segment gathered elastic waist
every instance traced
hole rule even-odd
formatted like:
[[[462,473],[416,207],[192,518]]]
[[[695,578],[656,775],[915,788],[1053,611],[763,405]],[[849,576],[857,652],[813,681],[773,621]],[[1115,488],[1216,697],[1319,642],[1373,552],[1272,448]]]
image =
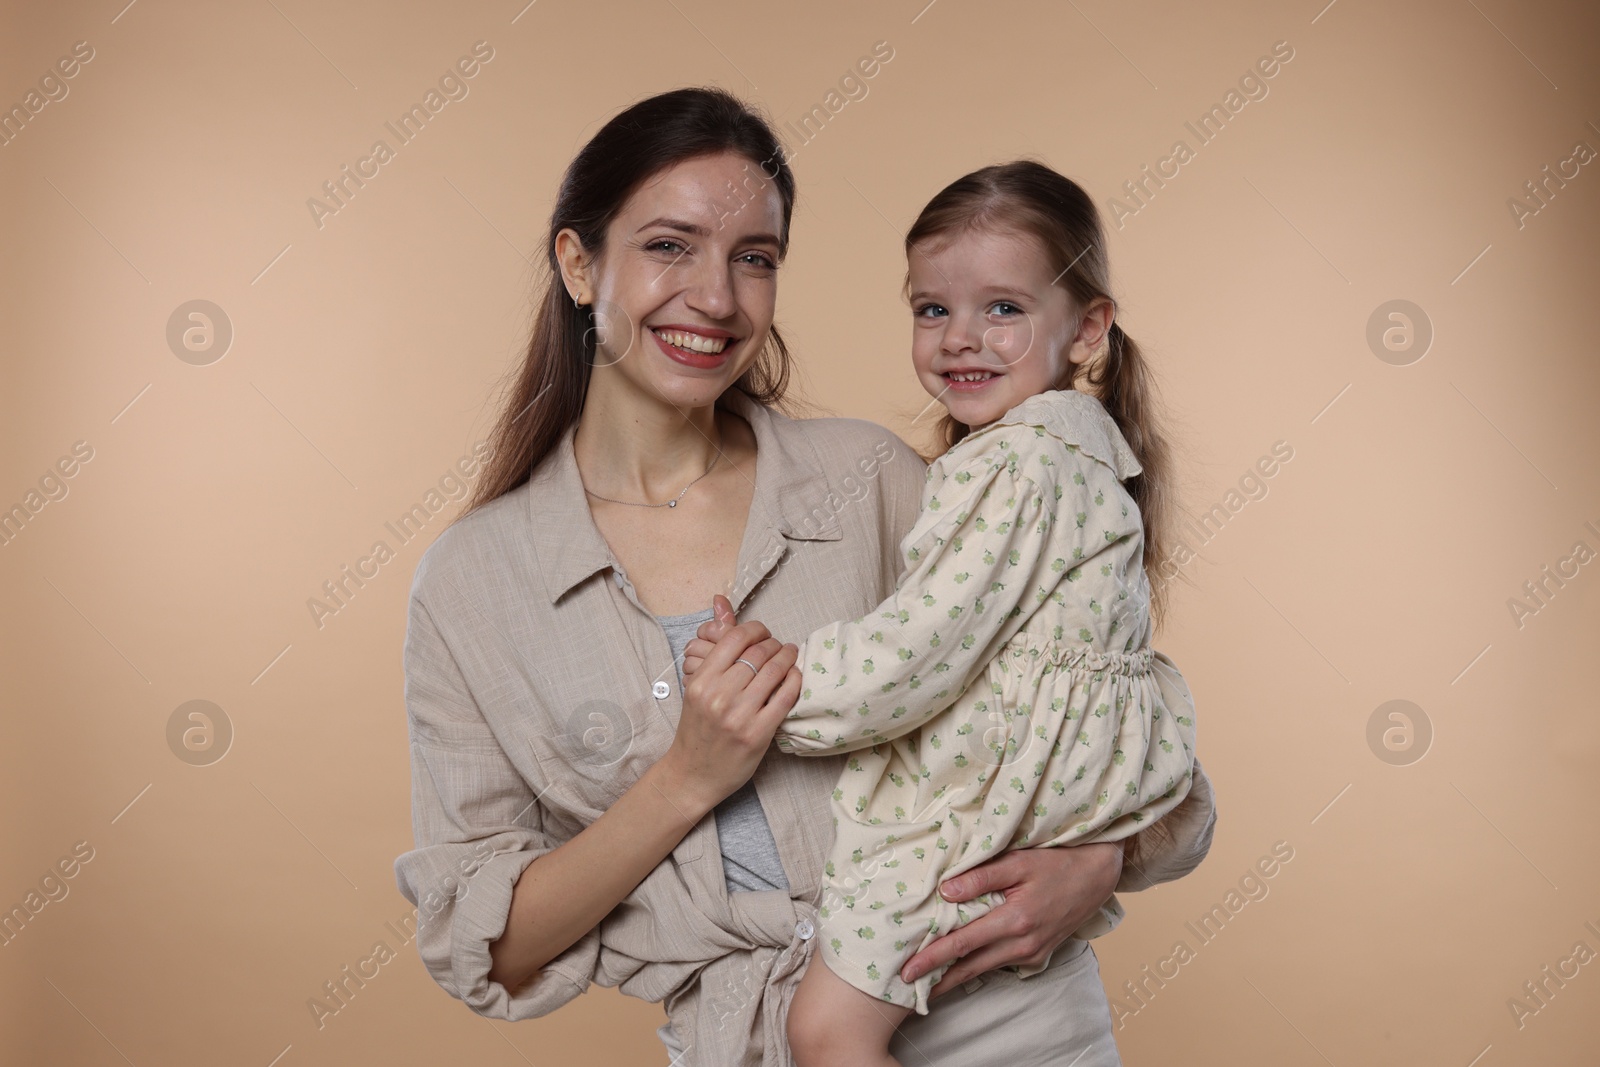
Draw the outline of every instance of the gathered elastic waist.
[[[1022,632],[1015,635],[1002,650],[1001,656],[1009,660],[1025,660],[1048,665],[1057,670],[1079,668],[1093,671],[1131,676],[1151,672],[1155,652],[1149,646],[1132,652],[1102,651],[1074,642],[1063,641],[1041,635]]]

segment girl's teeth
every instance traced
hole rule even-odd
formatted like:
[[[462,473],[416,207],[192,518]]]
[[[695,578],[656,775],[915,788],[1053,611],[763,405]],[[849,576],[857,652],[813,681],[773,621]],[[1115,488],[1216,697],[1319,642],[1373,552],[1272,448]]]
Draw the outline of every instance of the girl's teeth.
[[[952,373],[947,376],[952,380],[966,382],[987,380],[995,376],[992,372],[970,372],[966,373]]]
[[[727,345],[728,338],[711,338],[685,332],[664,330],[655,330],[657,336],[676,347],[703,354],[716,354],[722,352]]]

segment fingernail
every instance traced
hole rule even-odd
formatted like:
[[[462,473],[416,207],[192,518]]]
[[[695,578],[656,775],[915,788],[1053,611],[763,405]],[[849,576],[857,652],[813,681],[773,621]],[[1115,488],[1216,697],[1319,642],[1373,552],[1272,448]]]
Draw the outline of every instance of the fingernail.
[[[963,886],[959,879],[952,879],[941,884],[940,889],[942,895],[948,900],[952,900],[961,893]]]

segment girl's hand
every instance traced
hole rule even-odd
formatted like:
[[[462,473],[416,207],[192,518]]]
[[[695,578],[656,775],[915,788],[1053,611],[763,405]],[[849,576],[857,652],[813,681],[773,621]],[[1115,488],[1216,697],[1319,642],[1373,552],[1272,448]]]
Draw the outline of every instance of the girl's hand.
[[[718,593],[713,600],[714,618],[699,627],[696,638],[691,640],[685,649],[683,671],[685,679],[689,678],[701,665],[715,643],[737,624],[729,599]]]
[[[1084,922],[1112,894],[1120,877],[1124,852],[1122,842],[1102,842],[1075,846],[1033,848],[1013,850],[942,883],[939,890],[946,900],[959,903],[996,888],[1005,892],[1005,902],[974,921],[943,936],[908,960],[900,974],[907,983],[947,962],[955,961],[929,993],[933,999],[992,969],[1012,964],[1039,965]]]
[[[798,647],[779,643],[760,622],[736,623],[729,607],[721,635],[702,656],[691,679],[686,668],[682,710],[673,742],[663,758],[690,796],[696,797],[707,811],[747,782],[770,746],[776,730],[799,696],[801,678],[794,668]]]

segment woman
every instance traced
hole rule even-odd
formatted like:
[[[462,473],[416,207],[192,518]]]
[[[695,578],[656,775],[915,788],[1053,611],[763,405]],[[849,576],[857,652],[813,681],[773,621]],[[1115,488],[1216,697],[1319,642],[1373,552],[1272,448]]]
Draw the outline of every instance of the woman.
[[[785,1006],[812,947],[814,906],[831,829],[828,800],[843,758],[792,759],[770,751],[785,688],[798,685],[794,646],[779,642],[831,620],[858,617],[894,586],[898,542],[917,514],[924,465],[893,433],[857,419],[792,420],[774,410],[787,382],[790,356],[771,322],[794,199],[794,180],[771,129],[731,95],[683,89],[641,101],[603,126],[567,169],[546,243],[552,276],[472,507],[427,550],[414,579],[405,654],[417,848],[396,860],[400,889],[419,909],[418,948],[436,981],[479,1013],[512,1020],[547,1014],[597,982],[664,1005],[671,1021],[660,1033],[675,1063],[786,1065]],[[932,1013],[907,1021],[892,1049],[902,1061],[1117,1064],[1107,1003],[1087,938],[1110,927],[1085,925],[1112,893],[1182,876],[1205,857],[1215,816],[1210,787],[1197,763],[1190,800],[1130,843],[1019,851],[970,872],[945,891],[953,900],[1000,888],[1006,903],[910,960],[906,980],[954,958]],[[685,695],[676,664],[716,592],[764,621],[728,627]],[[1024,981],[1001,966],[1049,961],[1047,971]]]

